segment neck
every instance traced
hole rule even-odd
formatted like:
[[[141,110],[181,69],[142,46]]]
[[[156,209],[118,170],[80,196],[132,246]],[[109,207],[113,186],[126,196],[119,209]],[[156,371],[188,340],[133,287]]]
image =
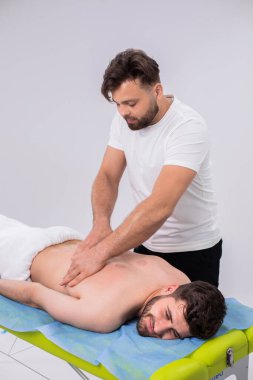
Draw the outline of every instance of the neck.
[[[172,95],[164,95],[158,105],[159,106],[159,110],[157,114],[153,120],[152,124],[155,124],[161,120],[167,111],[168,111],[174,100],[174,96]]]

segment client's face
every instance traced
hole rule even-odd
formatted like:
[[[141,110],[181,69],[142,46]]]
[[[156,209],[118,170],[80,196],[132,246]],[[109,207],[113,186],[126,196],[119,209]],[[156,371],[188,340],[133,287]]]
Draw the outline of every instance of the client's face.
[[[183,300],[175,300],[172,296],[168,295],[163,295],[152,298],[145,306],[143,310],[137,323],[137,329],[140,335],[145,336],[153,337],[170,340],[173,339],[182,339],[190,336],[189,327],[185,319],[184,315],[184,311],[186,304]]]

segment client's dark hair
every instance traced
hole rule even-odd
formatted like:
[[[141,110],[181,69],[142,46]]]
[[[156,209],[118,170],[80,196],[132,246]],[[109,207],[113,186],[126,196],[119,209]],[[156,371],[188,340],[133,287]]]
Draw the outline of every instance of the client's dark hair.
[[[159,71],[159,67],[156,61],[147,55],[144,51],[136,49],[128,49],[124,51],[119,53],[118,53],[114,59],[110,62],[105,72],[103,77],[103,81],[101,91],[105,98],[109,101],[111,101],[110,94],[108,94],[118,88],[121,84],[127,80],[132,80],[139,79],[143,86],[148,85],[152,85],[160,82]]]
[[[177,300],[179,299],[186,301],[186,307],[184,313],[185,318],[189,326],[190,334],[195,337],[203,339],[208,339],[216,333],[220,327],[226,314],[226,307],[225,300],[222,294],[215,286],[203,281],[194,281],[194,282],[180,286],[170,295]]]

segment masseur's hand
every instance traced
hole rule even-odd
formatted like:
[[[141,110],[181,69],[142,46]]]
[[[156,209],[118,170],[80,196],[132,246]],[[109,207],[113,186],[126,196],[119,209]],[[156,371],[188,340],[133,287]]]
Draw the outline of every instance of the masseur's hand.
[[[78,248],[72,257],[72,261],[69,269],[60,285],[67,285],[71,287],[77,285],[81,281],[87,277],[97,272],[104,267],[105,263],[101,259],[99,256],[99,252],[97,252],[95,247],[89,249],[83,250],[80,244]]]
[[[112,231],[111,227],[108,225],[98,227],[94,227],[88,235],[82,242],[78,244],[77,248],[72,257],[70,266],[60,285],[65,286],[73,286],[77,285],[80,281],[102,269],[105,264],[101,259],[101,258],[95,247],[98,243],[111,233]]]

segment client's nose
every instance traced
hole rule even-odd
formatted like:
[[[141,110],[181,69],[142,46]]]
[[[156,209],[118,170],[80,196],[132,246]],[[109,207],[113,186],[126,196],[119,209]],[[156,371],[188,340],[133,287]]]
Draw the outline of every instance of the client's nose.
[[[167,320],[158,320],[160,321],[156,321],[154,327],[154,331],[157,336],[162,337],[165,332],[167,332],[170,327],[169,326],[169,321]]]

